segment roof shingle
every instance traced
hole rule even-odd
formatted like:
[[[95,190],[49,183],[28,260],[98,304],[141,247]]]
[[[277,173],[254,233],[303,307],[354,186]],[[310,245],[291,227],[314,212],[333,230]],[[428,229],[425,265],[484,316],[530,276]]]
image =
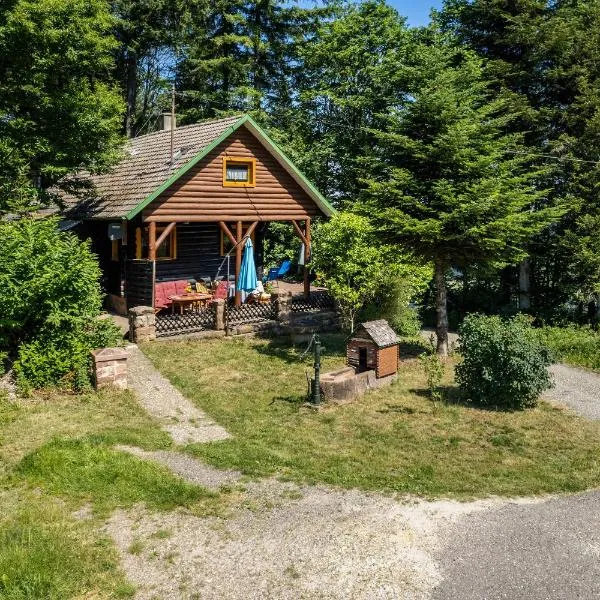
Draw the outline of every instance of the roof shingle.
[[[393,345],[398,344],[400,340],[397,335],[386,320],[381,319],[362,323],[357,330],[357,334],[360,335],[360,330],[364,329],[365,331],[375,344],[380,348],[384,348]]]
[[[171,131],[162,131],[134,138],[128,141],[125,150],[125,157],[109,172],[97,175],[79,174],[77,178],[91,182],[93,188],[82,197],[59,192],[65,205],[64,216],[69,219],[107,219],[122,218],[165,182],[180,168],[220,136],[230,127],[240,120],[240,116],[233,116],[176,128],[174,132],[174,154],[175,160],[171,163],[170,150]]]

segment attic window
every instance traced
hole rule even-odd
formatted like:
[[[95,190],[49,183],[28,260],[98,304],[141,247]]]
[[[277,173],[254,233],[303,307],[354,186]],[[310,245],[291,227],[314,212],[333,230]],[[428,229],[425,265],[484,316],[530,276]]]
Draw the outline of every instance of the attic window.
[[[256,160],[252,158],[223,157],[223,186],[240,187],[255,187],[255,176]]]

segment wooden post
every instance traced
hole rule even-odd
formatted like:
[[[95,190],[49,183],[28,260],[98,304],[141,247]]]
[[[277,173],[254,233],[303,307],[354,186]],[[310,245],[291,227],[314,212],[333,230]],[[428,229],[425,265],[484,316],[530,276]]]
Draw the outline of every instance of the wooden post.
[[[176,224],[177,223],[173,222],[166,227],[159,237],[155,242],[155,253],[157,252],[156,251],[162,244],[173,230],[175,228]]]
[[[242,250],[243,250],[241,242],[243,236],[242,221],[237,221],[236,232],[236,244],[237,242],[236,250],[235,273],[235,306],[241,306],[241,292],[237,288],[238,280],[240,275],[242,258]]]
[[[152,221],[149,224],[149,252],[148,257],[151,261],[156,259],[156,222]]]
[[[304,258],[304,295],[307,300],[310,296],[310,291],[309,268],[308,263],[310,259],[311,249],[310,250],[311,238],[311,220],[308,216],[305,223],[305,232],[304,236],[306,241],[305,245]]]

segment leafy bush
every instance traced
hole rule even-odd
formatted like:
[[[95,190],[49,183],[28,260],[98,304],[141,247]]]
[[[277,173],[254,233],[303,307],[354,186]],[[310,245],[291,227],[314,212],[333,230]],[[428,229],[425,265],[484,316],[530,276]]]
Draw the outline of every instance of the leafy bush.
[[[384,280],[374,300],[367,305],[359,315],[362,320],[385,319],[399,335],[407,337],[416,337],[423,326],[417,309],[412,303],[415,299],[420,297],[427,284],[430,274],[429,269],[413,266],[409,269],[405,268],[403,273],[397,265],[396,272]]]
[[[519,316],[504,321],[498,316],[487,316],[472,314],[465,318],[459,330],[460,340],[460,349],[463,360],[456,368],[456,380],[469,399],[480,404],[512,409],[520,409],[535,406],[541,392],[551,387],[551,379],[547,368],[551,363],[549,350],[541,343],[525,317]]]
[[[430,277],[430,269],[412,263],[394,247],[382,243],[377,238],[369,222],[365,217],[346,212],[337,214],[328,221],[315,228],[313,243],[312,268],[316,271],[319,282],[326,286],[339,305],[343,322],[352,331],[359,316],[364,319],[387,318],[392,326],[406,329],[401,333],[410,334],[416,329],[415,314],[410,312],[408,304],[416,291],[425,287]]]
[[[54,386],[79,389],[89,386],[88,363],[90,350],[98,347],[118,344],[121,337],[119,331],[111,322],[98,320],[102,305],[102,293],[99,281],[101,273],[97,261],[87,242],[81,242],[74,234],[58,231],[56,219],[40,220],[22,219],[0,224],[0,351],[10,353],[18,383],[22,389]]]
[[[444,365],[440,357],[437,353],[432,336],[428,350],[419,356],[419,360],[426,376],[427,384],[430,397],[434,402],[440,401],[444,398],[440,387],[444,374]]]
[[[556,359],[575,365],[600,370],[600,334],[587,327],[572,327],[544,327],[536,330],[539,339],[550,348]]]

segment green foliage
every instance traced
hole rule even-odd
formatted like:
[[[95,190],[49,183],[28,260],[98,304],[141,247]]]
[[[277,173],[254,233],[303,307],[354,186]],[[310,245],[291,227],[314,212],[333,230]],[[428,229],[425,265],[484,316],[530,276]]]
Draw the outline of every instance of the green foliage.
[[[452,267],[473,264],[510,264],[524,257],[526,244],[530,237],[560,216],[562,208],[549,206],[532,211],[546,196],[538,183],[545,169],[533,167],[532,161],[522,155],[522,135],[505,133],[505,127],[517,117],[505,100],[494,97],[480,61],[474,54],[455,47],[442,37],[435,37],[432,45],[419,45],[414,48],[414,72],[409,96],[398,95],[399,106],[389,110],[386,127],[375,132],[378,143],[376,153],[377,170],[369,181],[357,209],[368,215],[383,241],[408,247],[417,255],[432,261],[435,266],[435,277],[438,338],[438,351],[446,353],[443,332],[448,332],[445,273]]]
[[[325,195],[335,199],[341,207],[354,200],[375,166],[371,158],[376,141],[372,130],[384,127],[387,108],[398,101],[398,88],[405,89],[405,62],[411,51],[411,36],[404,20],[393,7],[380,0],[369,0],[361,3],[343,5],[336,18],[322,21],[312,34],[310,41],[301,47],[302,76],[298,82],[300,93],[290,119],[286,124],[284,145],[299,166]],[[275,119],[274,126],[282,127]]]
[[[386,288],[388,284],[400,277],[411,281],[413,287],[418,287],[419,269],[412,269],[408,262],[402,262],[403,257],[395,249],[379,243],[368,220],[364,217],[349,213],[339,213],[328,221],[315,228],[313,240],[312,268],[317,272],[318,281],[326,286],[339,305],[345,325],[353,332],[358,312],[381,295],[385,296],[389,292]]]
[[[195,10],[189,11],[183,38],[186,53],[177,69],[181,87],[186,90],[182,100],[184,118],[189,122],[233,111],[251,112],[259,118],[268,109],[283,116],[291,104],[293,96],[293,82],[300,69],[298,62],[299,41],[307,38],[315,28],[317,20],[329,13],[329,8],[292,5],[281,0],[269,0],[262,2],[250,2],[242,0],[219,0],[209,6],[200,4]]]
[[[435,402],[442,401],[443,395],[440,386],[444,376],[444,365],[437,353],[432,338],[430,341],[430,346],[427,352],[419,355],[419,360],[425,374],[428,389],[431,399]]]
[[[0,212],[26,210],[46,199],[45,190],[65,175],[80,167],[96,172],[115,161],[120,143],[118,132],[121,122],[122,102],[110,79],[115,41],[109,34],[114,21],[104,0],[20,0],[3,4],[0,10],[0,152]]]
[[[212,494],[204,489],[187,483],[171,474],[167,468],[148,461],[141,460],[128,454],[80,440],[65,440],[55,439],[23,459],[16,469],[16,475],[32,485],[44,488],[52,493],[82,502],[91,502],[98,511],[105,514],[119,507],[127,507],[142,502],[153,508],[169,510],[179,506],[188,506],[202,499],[210,498]]]
[[[120,344],[121,334],[111,321],[96,319],[101,311],[102,297],[99,266],[87,243],[81,242],[74,234],[58,231],[56,220],[23,219],[0,224],[0,349],[13,353],[14,367],[19,383],[23,388],[58,385],[79,390],[89,384],[88,357],[90,349]]]
[[[118,558],[108,539],[92,529],[93,525],[72,519],[65,508],[55,501],[37,497],[25,490],[18,489],[18,499],[12,498],[13,494],[4,493],[0,495],[0,597],[6,600],[56,599],[92,596],[118,598],[131,598],[134,590],[119,571]]]
[[[499,94],[509,99],[520,118],[509,125],[509,130],[524,132],[529,152],[541,155],[552,169],[542,186],[549,188],[549,201],[565,201],[569,209],[558,224],[531,240],[529,247],[532,269],[532,308],[536,315],[553,320],[568,312],[564,307],[575,302],[587,302],[600,291],[600,263],[596,233],[600,222],[600,204],[597,193],[600,172],[597,165],[600,155],[600,97],[599,90],[600,7],[597,2],[545,2],[534,0],[515,2],[500,2],[496,0],[448,0],[437,19],[444,28],[455,33],[462,45],[470,47],[486,60],[486,70]]]
[[[521,409],[535,406],[541,393],[552,386],[548,368],[551,363],[550,352],[540,341],[526,319],[520,315],[504,322],[499,316],[467,315],[460,328],[460,350],[463,360],[456,368],[456,381],[469,400],[485,406],[513,409]]]
[[[295,263],[298,260],[301,243],[298,237],[295,233],[290,223],[269,222],[265,236],[264,247],[264,263],[266,268],[278,266],[285,260],[290,260]]]
[[[537,329],[536,333],[543,344],[549,347],[557,360],[579,366],[600,370],[600,333],[589,328],[572,326],[570,327],[544,327]]]
[[[418,310],[414,303],[421,297],[428,284],[431,274],[430,268],[412,264],[396,264],[384,279],[380,288],[377,292],[375,298],[360,311],[358,318],[362,321],[378,319],[385,319],[400,336],[413,337],[418,335],[422,325]]]

